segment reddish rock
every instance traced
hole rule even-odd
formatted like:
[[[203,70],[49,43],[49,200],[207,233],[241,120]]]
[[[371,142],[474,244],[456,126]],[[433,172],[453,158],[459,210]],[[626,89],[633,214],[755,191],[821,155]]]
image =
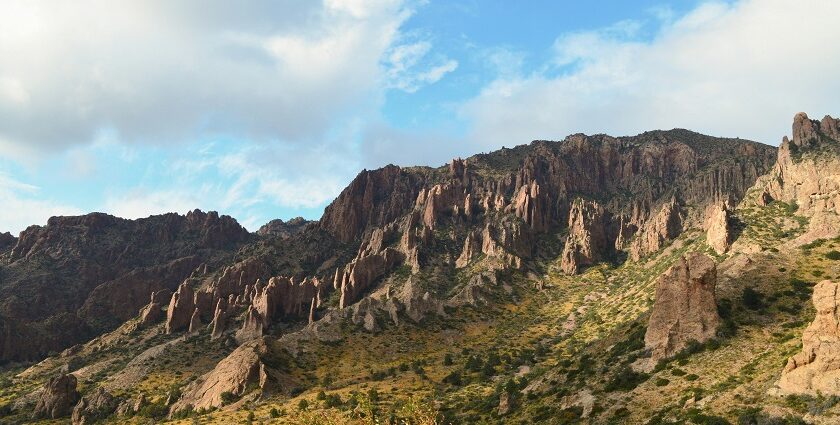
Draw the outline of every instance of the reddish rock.
[[[360,237],[368,226],[380,227],[395,220],[410,211],[420,190],[422,178],[413,173],[407,172],[396,166],[390,165],[381,169],[371,171],[363,170],[339,196],[336,200],[327,207],[320,221],[320,226],[343,242],[350,242]]]
[[[167,334],[188,329],[192,317],[195,310],[194,297],[194,293],[189,281],[184,281],[178,288],[178,289],[172,296],[167,313],[166,332]]]
[[[391,248],[386,248],[383,252],[355,259],[354,261],[347,265],[342,276],[340,291],[341,295],[339,307],[343,308],[360,299],[361,294],[371,288],[376,281],[403,259],[403,255],[398,251]]]
[[[99,387],[89,394],[82,398],[73,410],[71,420],[73,425],[79,425],[92,424],[98,421],[106,418],[114,413],[118,406],[118,400],[106,390],[103,387]]]
[[[189,334],[196,333],[200,332],[202,324],[200,314],[198,309],[196,308],[191,316],[188,329]]]

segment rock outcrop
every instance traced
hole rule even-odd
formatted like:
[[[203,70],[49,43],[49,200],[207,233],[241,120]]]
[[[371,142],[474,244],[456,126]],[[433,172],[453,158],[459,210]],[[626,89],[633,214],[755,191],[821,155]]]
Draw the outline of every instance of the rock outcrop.
[[[167,297],[168,290],[161,290],[163,291],[153,292],[150,298],[150,302],[139,311],[139,323],[141,327],[147,327],[161,320],[163,316],[163,311],[162,309],[164,301]]]
[[[8,232],[3,232],[5,233],[0,233],[0,254],[13,248],[17,242],[17,238],[12,235],[12,234]]]
[[[561,269],[568,274],[576,274],[581,267],[592,265],[604,259],[604,257],[614,246],[613,242],[608,234],[610,225],[607,215],[602,206],[595,202],[578,199],[572,204],[568,224],[569,232],[561,258]]]
[[[714,337],[720,322],[715,298],[716,274],[716,266],[714,260],[702,253],[690,253],[680,259],[657,280],[655,300],[645,336],[645,348],[651,352],[650,367],[661,359],[670,357],[687,347],[689,343],[693,341],[702,343]]]
[[[103,388],[99,387],[90,394],[87,395],[80,400],[73,410],[71,418],[73,425],[90,425],[115,413],[120,401]]]
[[[0,256],[3,277],[0,281],[0,361],[38,360],[50,351],[59,351],[110,330],[135,317],[138,311],[148,303],[151,293],[165,289],[173,290],[201,264],[225,262],[238,249],[252,239],[251,235],[232,218],[195,210],[186,215],[166,214],[135,220],[127,220],[100,213],[69,217],[51,217],[45,226],[31,226],[22,232],[13,249]]]
[[[372,171],[364,170],[342,192],[335,201],[326,208],[319,225],[344,243],[350,242],[360,237],[368,227],[380,227],[393,221],[410,211],[413,206],[421,187],[422,177],[393,165],[389,165],[381,169]]]
[[[285,222],[280,219],[271,220],[256,231],[258,235],[266,237],[277,237],[285,239],[295,235],[303,231],[307,225],[313,222],[300,217],[296,217]]]
[[[178,331],[187,330],[189,326],[195,310],[195,294],[188,279],[181,284],[176,292],[172,295],[167,312],[166,333],[170,334]]]
[[[816,317],[802,334],[802,351],[789,359],[777,384],[781,394],[840,395],[840,284],[825,279],[814,287],[812,299],[816,312]]]
[[[707,244],[715,250],[719,254],[724,254],[729,248],[732,242],[732,233],[730,212],[725,204],[715,204],[707,208],[705,224],[706,238]]]
[[[822,121],[810,120],[806,114],[800,113],[795,116],[792,128],[792,139],[784,138],[778,152],[778,158],[764,189],[767,193],[768,198],[797,205],[797,214],[810,217],[809,230],[800,238],[800,242],[806,243],[818,238],[829,238],[840,235],[840,170],[840,136],[837,131],[838,120],[827,115]]]
[[[32,419],[55,419],[69,416],[72,412],[74,407],[79,400],[80,396],[76,388],[77,384],[77,380],[75,376],[67,374],[63,374],[52,378],[47,381],[43,388],[43,392],[38,399],[32,415]]]
[[[235,396],[243,396],[250,388],[257,388],[261,391],[280,390],[289,390],[291,379],[268,366],[262,359],[273,355],[267,343],[262,337],[242,345],[235,350],[227,357],[217,364],[214,369],[191,383],[185,388],[180,399],[172,405],[170,411],[174,413],[190,407],[197,410],[223,406],[222,393],[229,393]]]
[[[663,205],[657,214],[652,217],[642,225],[630,247],[630,256],[634,261],[638,261],[643,257],[656,252],[663,248],[667,243],[677,237],[682,232],[685,216],[681,205],[676,198],[671,198],[671,200]]]
[[[403,259],[403,255],[398,251],[391,248],[385,248],[382,252],[358,258],[346,266],[338,285],[341,294],[339,307],[343,308],[360,299],[362,294],[373,286],[374,283]]]

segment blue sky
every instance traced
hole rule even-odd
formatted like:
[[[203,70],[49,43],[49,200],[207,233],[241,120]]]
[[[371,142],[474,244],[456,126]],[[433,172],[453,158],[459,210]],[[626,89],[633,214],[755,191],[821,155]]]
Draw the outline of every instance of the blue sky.
[[[361,169],[386,165],[440,165],[453,158],[543,139],[559,140],[575,132],[627,135],[651,129],[683,127],[714,135],[744,137],[775,145],[788,132],[792,116],[801,109],[816,117],[839,113],[840,29],[832,19],[840,14],[840,1],[816,0],[805,6],[794,0],[676,1],[326,0],[257,0],[235,4],[222,1],[128,1],[83,0],[67,6],[40,0],[8,0],[0,4],[0,206],[0,231],[18,232],[30,224],[44,224],[49,216],[102,211],[130,218],[201,208],[232,215],[252,231],[272,218],[319,218],[323,209]]]

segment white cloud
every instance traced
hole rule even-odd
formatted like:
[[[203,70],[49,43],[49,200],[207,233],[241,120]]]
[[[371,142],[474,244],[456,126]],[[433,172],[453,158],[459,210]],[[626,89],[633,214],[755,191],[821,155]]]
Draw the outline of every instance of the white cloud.
[[[398,36],[398,29],[411,12],[406,0],[257,1],[241,3],[190,0],[182,2],[85,0],[61,4],[45,0],[7,0],[0,3],[0,57],[8,59],[0,61],[0,155],[38,154],[39,150],[91,143],[102,130],[114,133],[122,143],[138,142],[162,144],[192,140],[201,135],[220,134],[247,139],[303,143],[321,137],[333,123],[348,114],[375,114],[383,76],[380,58]]]
[[[396,45],[386,55],[388,86],[413,94],[423,86],[436,83],[448,73],[455,71],[458,66],[458,61],[443,56],[428,57],[433,45],[428,41],[415,42]]]
[[[632,36],[638,28],[626,22],[603,30],[563,35],[558,38],[550,71],[531,74],[502,75],[461,107],[461,116],[471,122],[470,142],[474,150],[523,143],[532,139],[559,138],[574,132],[623,134],[635,134],[649,129],[682,127],[714,135],[750,138],[775,145],[789,130],[793,115],[801,109],[819,118],[828,113],[839,113],[836,93],[840,93],[840,52],[836,45],[840,32],[835,18],[840,15],[840,1],[816,0],[805,3],[792,0],[745,0],[734,4],[712,2],[701,5],[683,17],[663,19],[661,28],[651,41],[639,41]]]

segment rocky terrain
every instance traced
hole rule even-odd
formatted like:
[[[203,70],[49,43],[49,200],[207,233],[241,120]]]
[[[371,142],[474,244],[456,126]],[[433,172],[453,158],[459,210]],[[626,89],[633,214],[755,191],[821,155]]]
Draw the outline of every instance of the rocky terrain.
[[[709,137],[686,130],[653,131],[630,137],[572,135],[560,142],[542,141],[452,161],[442,168],[390,166],[361,172],[315,222],[273,220],[251,235],[231,218],[197,210],[185,216],[171,214],[132,221],[100,214],[52,218],[46,227],[32,226],[17,237],[0,235],[0,424],[56,420],[71,423],[402,423],[835,423],[839,409],[836,296],[840,273],[840,148],[838,119],[815,121],[800,113],[779,149],[745,140]]]

